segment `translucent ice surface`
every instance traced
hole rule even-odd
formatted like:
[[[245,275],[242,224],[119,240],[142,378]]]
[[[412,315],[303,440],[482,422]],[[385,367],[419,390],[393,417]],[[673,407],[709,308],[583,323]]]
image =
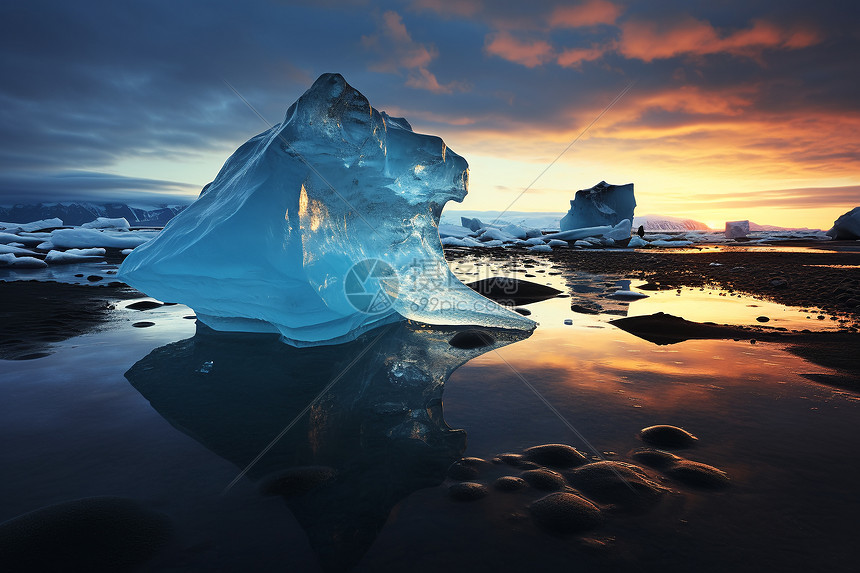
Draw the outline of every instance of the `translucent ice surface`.
[[[471,325],[530,330],[536,323],[475,293],[452,275],[444,259],[437,228],[441,210],[448,200],[462,201],[467,192],[468,164],[438,137],[414,133],[406,120],[379,112],[339,74],[324,74],[287,111],[285,120],[246,142],[229,158],[214,181],[203,189],[197,201],[171,220],[157,238],[135,249],[120,267],[119,279],[160,300],[181,302],[193,308],[200,320],[216,330],[279,332],[286,341],[296,345],[329,344],[351,339],[377,325],[407,318],[434,325]]]

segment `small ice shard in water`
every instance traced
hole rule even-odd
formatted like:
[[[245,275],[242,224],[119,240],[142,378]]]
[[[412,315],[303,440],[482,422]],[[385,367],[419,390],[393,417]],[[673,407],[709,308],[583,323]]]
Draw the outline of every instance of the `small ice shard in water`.
[[[748,219],[741,221],[734,221],[726,222],[725,227],[725,238],[729,239],[746,238],[750,231],[750,227]]]
[[[834,226],[825,233],[835,240],[853,240],[860,239],[860,207],[855,207],[854,209],[842,215],[834,222]]]
[[[377,326],[406,318],[433,325],[466,325],[531,330],[536,323],[477,294],[455,278],[445,262],[438,232],[440,212],[448,200],[462,201],[467,192],[468,164],[438,137],[414,133],[406,120],[379,112],[339,74],[324,74],[288,109],[285,120],[246,142],[229,158],[214,181],[205,187],[196,201],[169,222],[157,238],[134,249],[120,266],[119,279],[155,298],[183,303],[194,309],[199,320],[217,330],[279,333],[286,342],[299,346],[343,342]]]
[[[609,226],[615,226],[625,219],[633,220],[636,205],[633,184],[612,185],[602,181],[592,188],[577,191],[574,199],[570,203],[571,207],[567,214],[560,220],[560,230],[565,231],[590,227]]]

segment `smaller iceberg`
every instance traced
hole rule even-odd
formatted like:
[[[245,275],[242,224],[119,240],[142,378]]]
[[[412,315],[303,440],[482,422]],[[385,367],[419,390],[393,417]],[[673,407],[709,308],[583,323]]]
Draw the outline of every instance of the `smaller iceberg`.
[[[726,222],[724,234],[726,239],[731,239],[746,238],[750,232],[750,224],[748,220],[744,220],[740,221],[732,221]]]
[[[855,240],[860,239],[860,206],[855,208],[839,217],[834,223],[833,227],[825,233],[833,239],[842,240]]]
[[[636,204],[633,184],[613,185],[602,181],[592,188],[577,191],[574,198],[570,203],[571,207],[567,214],[560,220],[560,230],[565,231],[584,228],[607,226],[614,227],[626,218],[633,222]]]

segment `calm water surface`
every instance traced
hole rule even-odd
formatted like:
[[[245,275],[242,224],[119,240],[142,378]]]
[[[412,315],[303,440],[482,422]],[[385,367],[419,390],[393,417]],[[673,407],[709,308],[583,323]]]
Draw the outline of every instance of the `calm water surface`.
[[[570,295],[527,306],[541,326],[529,337],[494,332],[494,345],[465,351],[447,344],[454,331],[402,325],[383,327],[348,345],[300,350],[261,336],[228,336],[196,331],[189,309],[178,305],[138,313],[119,303],[115,322],[102,331],[61,342],[49,357],[28,361],[0,361],[0,469],[0,521],[52,503],[94,495],[125,495],[169,516],[176,530],[171,544],[141,569],[147,571],[519,571],[530,568],[600,571],[853,570],[860,464],[860,400],[856,394],[809,382],[802,374],[828,372],[771,344],[724,341],[691,341],[659,347],[611,326],[609,319],[664,310],[691,319],[753,324],[762,313],[789,328],[810,322],[801,311],[758,302],[699,291],[667,292],[634,303],[612,299],[616,279],[566,273],[542,267],[529,269],[533,281],[551,283]],[[653,478],[674,490],[648,511],[631,515],[606,508],[604,525],[584,536],[558,537],[538,530],[526,506],[542,494],[532,491],[510,494],[495,492],[476,502],[453,502],[447,496],[446,468],[463,455],[486,458],[543,443],[566,442],[595,457],[629,461],[640,428],[661,423],[680,425],[700,437],[698,446],[679,454],[726,470],[733,485],[722,492],[691,489],[648,469]],[[309,492],[266,487],[293,467],[332,467],[334,477]],[[453,266],[464,279],[505,271],[499,264],[478,260]],[[570,311],[572,301],[600,305],[602,314],[584,315]],[[493,466],[480,479],[519,473],[509,466]],[[156,322],[151,328],[132,328],[139,319]],[[555,407],[563,420],[550,411],[538,394]]]

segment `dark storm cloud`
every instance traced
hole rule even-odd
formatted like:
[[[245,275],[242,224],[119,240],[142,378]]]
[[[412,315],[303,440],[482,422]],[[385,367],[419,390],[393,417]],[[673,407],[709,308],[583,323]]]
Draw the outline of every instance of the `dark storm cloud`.
[[[72,201],[131,201],[155,204],[176,202],[187,203],[201,191],[195,186],[179,182],[162,180],[126,177],[95,172],[86,172],[78,171],[51,175],[25,176],[14,176],[0,175],[0,185],[8,191],[0,196],[0,204],[9,205],[20,203]]]
[[[287,106],[322,72],[339,71],[378,107],[406,113],[417,129],[434,130],[445,137],[476,131],[516,134],[519,130],[572,132],[588,123],[631,79],[639,81],[604,124],[670,126],[705,120],[715,123],[800,113],[857,117],[858,78],[851,55],[860,51],[854,27],[859,9],[849,2],[697,2],[666,0],[660,2],[516,0],[307,1],[103,2],[37,1],[0,8],[0,74],[0,167],[11,181],[43,177],[46,188],[57,183],[58,172],[108,170],[115,162],[139,157],[180,159],[191,163],[204,152],[228,153],[265,127],[221,81],[227,79],[272,123],[280,121]],[[684,33],[695,29],[693,40]]]

